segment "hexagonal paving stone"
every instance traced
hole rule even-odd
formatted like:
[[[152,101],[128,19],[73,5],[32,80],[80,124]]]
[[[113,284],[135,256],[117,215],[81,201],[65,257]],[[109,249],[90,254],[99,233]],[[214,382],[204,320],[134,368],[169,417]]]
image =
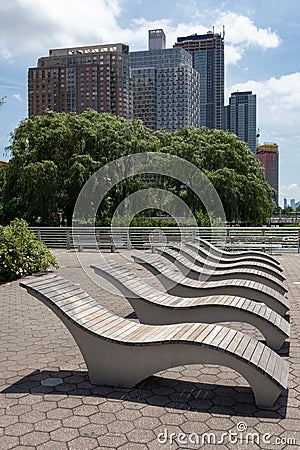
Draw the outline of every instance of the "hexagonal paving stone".
[[[36,411],[32,411],[32,412],[27,413],[19,417],[19,421],[21,422],[34,423],[38,423],[38,422],[46,419],[46,415],[47,414]]]
[[[127,437],[130,442],[137,443],[146,443],[152,441],[155,437],[155,435],[153,431],[144,429],[134,429],[134,430],[128,433],[127,432]]]
[[[40,432],[34,431],[25,435],[20,437],[20,443],[23,445],[32,445],[36,447],[39,445],[44,443],[50,440],[49,434],[44,432]]]
[[[50,433],[50,436],[53,441],[66,442],[70,441],[74,439],[79,436],[79,431],[75,428],[62,427],[60,428],[55,430]]]
[[[99,410],[97,406],[93,405],[83,405],[76,407],[73,411],[75,415],[84,416],[89,416],[98,412]]]
[[[165,413],[165,409],[161,407],[157,406],[149,405],[145,405],[140,411],[143,416],[155,417],[159,417],[163,415]]]
[[[222,430],[227,431],[232,429],[235,427],[235,423],[231,420],[225,417],[213,417],[206,421],[206,425],[208,426],[210,430]]]
[[[72,416],[62,420],[63,426],[64,426],[72,428],[78,428],[88,424],[89,423],[90,423],[89,419],[85,416]]]
[[[83,437],[78,437],[68,443],[68,449],[71,450],[91,450],[95,448],[98,448],[98,443],[96,439],[95,438]]]
[[[127,440],[125,436],[114,434],[107,434],[103,436],[102,436],[97,439],[99,447],[100,448],[106,447],[114,449],[116,449],[127,442]]]
[[[55,409],[50,411],[46,413],[47,418],[50,419],[56,419],[61,420],[71,416],[73,413],[71,409],[65,408],[57,408]]]
[[[140,443],[136,444],[135,444],[131,442],[129,443],[127,443],[119,447],[118,450],[146,450],[149,448],[145,445]]]
[[[116,420],[116,418],[114,414],[101,412],[93,415],[89,418],[92,423],[95,423],[107,425],[107,424],[111,423]]]
[[[72,409],[78,406],[82,405],[82,399],[77,398],[73,397],[66,397],[68,398],[64,398],[59,401],[58,402],[58,406],[64,408],[68,408]]]
[[[16,416],[12,416],[2,415],[4,416],[0,416],[0,427],[7,427],[7,426],[15,424],[17,421],[18,423],[18,417]]]
[[[81,436],[90,437],[95,437],[95,438],[99,437],[108,433],[108,430],[106,426],[105,425],[93,424],[89,424],[79,428],[79,432]]]
[[[32,409],[33,408],[29,405],[25,405],[18,404],[7,408],[6,409],[6,414],[9,415],[21,415],[31,411]]]
[[[19,422],[5,428],[5,434],[8,435],[17,436],[21,436],[26,434],[32,431],[34,428],[32,424],[23,423],[19,423]],[[0,449],[1,447],[1,442],[0,444]]]
[[[1,436],[1,450],[7,450],[11,449],[15,447],[19,448],[18,444],[19,442],[19,441],[18,437],[10,436]]]
[[[38,411],[47,413],[47,412],[55,409],[56,407],[57,409],[57,403],[55,402],[50,401],[44,402],[46,401],[38,403],[34,407],[34,409]]]
[[[133,421],[141,417],[141,415],[140,411],[126,408],[124,410],[118,411],[115,415],[118,420],[120,420]]]
[[[35,425],[35,430],[38,431],[50,432],[61,427],[61,422],[58,420],[50,419],[46,419],[42,421],[41,421],[36,424]]]
[[[157,427],[161,425],[162,422],[157,418],[153,417],[143,417],[134,421],[134,424],[136,428],[148,429],[152,430]]]
[[[123,421],[117,420],[107,425],[107,427],[110,433],[113,434],[113,433],[120,434],[126,433],[134,429],[134,426],[132,422],[128,421]]]
[[[57,442],[49,441],[36,447],[37,450],[68,450],[68,446],[67,444],[62,442]]]

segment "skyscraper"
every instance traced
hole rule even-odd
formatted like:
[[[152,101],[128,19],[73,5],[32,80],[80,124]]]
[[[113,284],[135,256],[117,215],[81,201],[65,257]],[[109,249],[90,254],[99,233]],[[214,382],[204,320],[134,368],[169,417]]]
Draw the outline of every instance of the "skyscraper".
[[[192,54],[193,60],[193,66],[200,74],[201,81],[200,96],[200,126],[206,126],[209,128],[224,129],[224,31],[223,35],[210,31],[204,35],[193,34],[185,37],[178,37],[174,47],[180,47]]]
[[[274,188],[275,192],[274,200],[278,205],[278,184],[279,172],[278,163],[279,157],[278,144],[274,143],[266,143],[257,146],[256,151],[256,158],[260,161],[262,165],[265,178],[269,185]]]
[[[255,156],[256,150],[256,132],[257,128],[256,119],[256,95],[252,94],[252,91],[248,91],[244,92],[233,92],[229,100],[229,106],[225,109],[229,108],[229,112],[227,115],[227,122],[226,126],[229,131],[237,135],[239,139],[246,142]]]
[[[166,39],[164,31],[161,29],[156,29],[152,30],[149,30],[148,33],[149,46],[149,50],[162,50],[166,48]]]
[[[33,118],[38,115],[42,115],[46,109],[58,112],[75,112],[80,113],[89,109],[93,109],[99,112],[108,112],[131,119],[132,113],[132,100],[129,65],[129,46],[122,44],[113,44],[109,45],[99,45],[58,49],[49,50],[49,56],[39,58],[37,67],[28,69],[28,101],[29,117]]]
[[[132,52],[130,54],[130,63],[133,86],[133,117],[143,120],[144,125],[154,130],[163,128],[168,131],[175,131],[180,128],[193,126],[200,127],[200,75],[192,68],[192,56],[181,48],[171,48]]]

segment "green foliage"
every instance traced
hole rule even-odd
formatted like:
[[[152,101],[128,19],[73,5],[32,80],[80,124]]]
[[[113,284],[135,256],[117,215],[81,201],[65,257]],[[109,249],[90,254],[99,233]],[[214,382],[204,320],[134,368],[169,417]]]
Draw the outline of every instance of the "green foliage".
[[[199,129],[193,128],[179,130],[172,134],[161,131],[155,133],[160,140],[163,151],[182,157],[199,167],[208,177],[216,189],[222,201],[228,222],[235,223],[242,223],[248,225],[262,225],[271,214],[274,204],[272,200],[272,188],[265,182],[260,163],[253,155],[246,143],[242,142],[233,134],[226,132],[204,128]],[[164,186],[183,198],[195,214],[198,210],[203,212],[203,206],[191,190],[181,191],[181,183],[163,180]]]
[[[0,107],[2,107],[5,102],[5,101],[7,97],[8,96],[3,96],[5,97],[0,98]]]
[[[58,267],[57,263],[55,258],[44,244],[36,239],[34,233],[29,230],[26,221],[20,219],[16,219],[5,227],[0,226],[0,282],[10,281],[40,271],[44,271],[50,267]]]
[[[0,223],[2,223],[3,219],[3,194],[5,182],[5,173],[4,169],[0,164]]]
[[[287,227],[300,227],[300,222],[294,222],[289,224],[285,224],[282,226]]]
[[[290,206],[285,207],[287,208],[282,209],[282,213],[285,214],[290,214],[294,213],[294,211],[292,207]]]
[[[7,222],[18,216],[25,217],[30,224],[34,225],[39,216],[42,224],[54,225],[58,218],[59,211],[63,213],[68,225],[72,226],[72,213],[78,195],[83,185],[95,171],[110,161],[125,155],[138,152],[153,151],[158,150],[158,140],[151,131],[143,126],[141,122],[136,120],[128,121],[110,114],[100,114],[94,111],[87,111],[80,115],[73,113],[57,113],[49,111],[43,116],[38,116],[34,120],[28,119],[22,121],[13,134],[9,149],[13,156],[8,168],[7,180],[4,191],[5,214]],[[114,195],[123,197],[117,199],[121,201],[130,189],[130,182],[124,183],[122,190],[116,189]],[[30,186],[30,179],[35,179],[34,186]]]
[[[260,163],[253,155],[246,144],[230,133],[206,128],[184,128],[172,133],[161,130],[154,132],[148,129],[138,120],[126,120],[107,113],[101,114],[94,111],[87,111],[80,115],[73,113],[57,113],[49,111],[43,116],[38,116],[33,120],[27,119],[20,123],[12,136],[10,149],[13,156],[6,171],[6,179],[3,191],[3,215],[6,223],[18,216],[24,218],[31,224],[59,225],[59,215],[62,214],[64,223],[71,226],[74,206],[79,193],[85,183],[93,173],[109,162],[129,154],[144,152],[156,152],[167,153],[178,156],[192,163],[204,172],[214,185],[222,201],[228,222],[250,225],[261,225],[271,215],[274,205],[272,198],[272,190],[264,179]],[[114,186],[102,203],[97,216],[97,225],[108,225],[116,207],[130,194],[144,187],[139,177],[131,177]],[[186,202],[201,225],[208,223],[208,217],[201,201],[191,189],[182,187],[180,180],[160,176],[158,187],[169,190]],[[120,167],[124,172],[125,177],[126,167]]]

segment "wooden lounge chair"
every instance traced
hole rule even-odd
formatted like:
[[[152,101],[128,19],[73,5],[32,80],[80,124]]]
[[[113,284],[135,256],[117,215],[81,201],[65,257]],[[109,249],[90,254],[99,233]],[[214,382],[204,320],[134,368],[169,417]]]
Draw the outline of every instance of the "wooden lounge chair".
[[[217,256],[213,254],[208,250],[203,247],[199,246],[196,242],[186,241],[185,244],[190,247],[200,255],[204,258],[216,265],[219,265],[231,263],[240,263],[242,264],[246,262],[250,262],[264,264],[273,269],[277,271],[282,272],[283,270],[281,266],[277,264],[262,258],[258,257],[247,256],[236,258],[231,259],[227,258],[222,258],[222,256]]]
[[[199,297],[211,295],[228,295],[239,296],[264,303],[283,317],[289,309],[289,304],[288,299],[281,294],[268,287],[256,282],[236,279],[210,282],[204,282],[188,278],[183,275],[169,266],[163,263],[160,257],[150,254],[141,254],[133,256],[134,261],[142,265],[152,273],[156,275],[159,280],[163,285],[169,294],[184,297]]]
[[[244,257],[244,256],[259,257],[276,264],[280,265],[278,260],[272,256],[266,253],[259,251],[248,250],[244,251],[233,252],[229,252],[218,247],[211,243],[211,242],[199,237],[195,237],[194,239],[197,243],[205,248],[213,254],[217,256],[221,256],[222,258],[226,258],[230,259]]]
[[[213,296],[197,298],[188,298],[176,297],[162,292],[149,285],[142,279],[138,277],[131,271],[118,264],[110,262],[109,264],[100,264],[91,266],[96,273],[113,284],[128,300],[141,323],[152,324],[167,324],[187,322],[217,323],[224,322],[242,322],[249,323],[260,331],[264,336],[268,346],[275,350],[280,349],[290,333],[290,325],[285,319],[262,303],[255,302],[241,297],[227,296]]]
[[[142,380],[155,373],[168,368],[188,364],[215,364],[227,366],[241,374],[251,386],[258,406],[272,406],[282,391],[287,389],[288,363],[271,349],[255,339],[238,331],[218,325],[206,324],[180,324],[157,326],[139,324],[119,317],[109,312],[80,288],[56,275],[47,275],[42,277],[22,281],[20,285],[55,312],[73,336],[82,354],[87,366],[91,383],[127,387],[132,387]]]
[[[206,281],[217,281],[233,279],[241,279],[248,280],[260,283],[273,289],[283,295],[287,293],[287,289],[282,282],[281,282],[276,278],[254,269],[245,269],[221,271],[216,272],[212,270],[210,271],[206,269],[200,269],[192,263],[180,253],[167,247],[165,248],[159,248],[158,253],[170,261],[187,277],[195,280]]]
[[[217,247],[210,242],[206,240],[199,237],[195,237],[194,242],[205,249],[212,256],[214,256],[223,260],[228,260],[232,261],[234,260],[249,259],[260,261],[270,265],[276,267],[280,266],[280,262],[270,255],[262,252],[249,250],[250,251],[234,252],[229,252]]]
[[[217,272],[222,271],[226,271],[244,269],[251,269],[258,270],[263,273],[268,274],[276,278],[281,282],[285,280],[286,278],[283,272],[279,270],[262,263],[258,263],[254,261],[233,262],[229,262],[218,264],[212,262],[198,253],[198,247],[194,247],[190,242],[190,245],[183,244],[181,245],[170,244],[169,246],[173,249],[179,252],[191,262],[197,266],[201,268],[205,267],[205,269],[210,270]],[[157,248],[153,245],[153,251]],[[163,247],[157,247],[159,251]]]

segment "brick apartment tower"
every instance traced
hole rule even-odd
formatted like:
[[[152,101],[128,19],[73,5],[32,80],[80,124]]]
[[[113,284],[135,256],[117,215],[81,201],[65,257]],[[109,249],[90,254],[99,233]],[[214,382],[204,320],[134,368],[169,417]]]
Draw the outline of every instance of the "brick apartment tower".
[[[28,110],[29,118],[33,118],[38,115],[42,115],[46,109],[58,112],[75,112],[79,113],[91,109],[101,112],[108,112],[130,119],[132,115],[132,100],[129,65],[129,46],[120,44],[87,46],[49,50],[49,56],[39,58],[37,67],[28,69]]]
[[[258,145],[256,149],[256,158],[260,161],[262,165],[265,178],[269,185],[274,188],[275,192],[274,200],[278,206],[278,186],[279,170],[278,163],[279,157],[278,144],[274,143],[265,143],[261,145]]]
[[[193,60],[193,66],[200,74],[200,126],[206,126],[209,128],[224,129],[224,30],[222,35],[209,30],[208,34],[202,35],[195,34],[184,37],[178,37],[174,47],[180,47],[192,54]]]

